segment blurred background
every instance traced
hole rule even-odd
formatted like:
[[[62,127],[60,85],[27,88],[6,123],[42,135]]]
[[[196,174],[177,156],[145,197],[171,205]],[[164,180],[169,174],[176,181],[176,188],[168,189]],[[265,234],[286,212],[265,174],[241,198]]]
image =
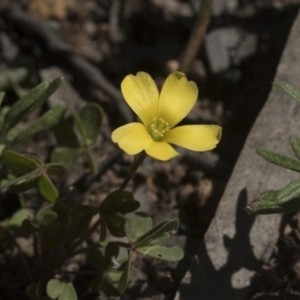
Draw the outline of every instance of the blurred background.
[[[179,217],[181,222],[180,234],[175,239],[174,243],[178,243],[192,255],[196,250],[212,218],[225,186],[251,127],[267,98],[275,72],[291,27],[299,9],[300,0],[212,0],[210,12],[203,12],[202,20],[206,18],[207,24],[200,24],[196,22],[202,2],[197,0],[16,0],[0,0],[0,90],[7,91],[6,104],[10,105],[28,90],[42,80],[49,80],[64,75],[65,81],[61,91],[50,98],[44,110],[54,105],[59,97],[77,109],[87,101],[100,103],[106,114],[99,144],[96,148],[99,164],[108,163],[95,183],[83,191],[88,202],[97,203],[120,183],[132,159],[118,152],[110,139],[111,130],[135,118],[123,100],[119,90],[121,81],[127,74],[142,71],[148,72],[161,87],[167,75],[176,70],[181,70],[187,47],[194,42],[190,37],[192,31],[201,28],[206,32],[204,39],[199,39],[196,54],[186,68],[188,78],[195,81],[199,88],[199,98],[192,112],[183,120],[183,124],[220,124],[223,128],[223,139],[215,151],[202,154],[181,150],[181,156],[167,163],[162,163],[147,159],[135,177],[131,187],[142,205],[140,209],[153,216],[156,222],[172,217]],[[177,266],[166,263],[154,265],[153,261],[136,259],[134,270],[141,283],[147,282],[150,292],[158,298],[162,295],[173,295],[184,270],[176,274]],[[38,155],[47,160],[54,141],[53,136],[39,136],[32,144],[24,146],[24,151]],[[78,182],[85,174],[85,167],[81,164],[70,176],[70,183]],[[15,208],[9,204],[2,204],[3,217],[12,213]],[[141,287],[131,291],[131,297],[136,297],[134,292],[141,291]],[[24,121],[24,126],[30,122],[30,118]],[[108,158],[113,152],[114,160]],[[188,238],[190,247],[186,248]]]

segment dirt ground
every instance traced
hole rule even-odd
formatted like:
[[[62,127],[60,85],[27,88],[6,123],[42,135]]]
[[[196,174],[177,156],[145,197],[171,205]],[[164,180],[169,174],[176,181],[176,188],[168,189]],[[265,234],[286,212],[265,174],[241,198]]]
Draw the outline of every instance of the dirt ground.
[[[196,82],[200,90],[199,99],[194,109],[182,123],[187,124],[199,123],[218,124],[224,128],[221,144],[212,152],[199,154],[183,150],[178,158],[162,163],[149,158],[143,163],[129,187],[141,203],[141,210],[151,215],[156,223],[171,217],[178,217],[181,223],[178,235],[174,241],[184,248],[187,237],[194,239],[194,243],[186,250],[189,255],[194,254],[214,214],[221,196],[249,131],[268,95],[275,72],[291,26],[300,6],[300,0],[240,0],[214,1],[212,17],[207,36],[187,76]],[[168,0],[129,0],[125,1],[91,0],[5,0],[0,2],[0,8],[16,5],[25,12],[50,26],[59,40],[63,41],[76,53],[82,56],[93,66],[99,69],[112,86],[119,90],[120,83],[126,74],[147,71],[161,87],[166,75],[177,68],[191,30],[200,1]],[[15,21],[10,19],[0,9],[0,72],[15,67],[26,67],[29,71],[29,77],[19,85],[25,89],[49,77],[54,68],[70,82],[76,96],[69,101],[80,104],[93,101],[101,104],[105,112],[105,120],[96,150],[98,163],[104,165],[103,170],[91,185],[80,185],[80,179],[85,178],[86,170],[83,162],[79,162],[70,175],[69,184],[77,184],[84,194],[86,203],[98,204],[106,194],[119,186],[132,160],[129,156],[115,152],[118,148],[109,140],[112,130],[125,122],[126,114],[122,115],[112,100],[112,95],[90,82],[88,78],[64,62],[43,39],[38,39],[32,35],[30,27],[20,29]],[[277,251],[262,273],[255,278],[250,289],[249,299],[300,299],[300,255],[299,214],[288,215],[283,221],[282,232]],[[135,256],[133,271],[138,281],[121,299],[172,299],[182,275],[188,267]],[[47,160],[55,142],[52,136],[42,135],[24,148],[27,152],[38,155]],[[16,204],[3,201],[1,209],[2,220],[12,214],[16,208]],[[2,86],[0,81],[0,89],[6,89],[11,103],[17,99],[18,90],[10,86]],[[97,295],[78,289],[79,299],[106,299]],[[31,193],[25,197],[34,203],[35,194]],[[30,122],[30,118],[24,121],[24,126]],[[116,157],[108,161],[113,152]]]

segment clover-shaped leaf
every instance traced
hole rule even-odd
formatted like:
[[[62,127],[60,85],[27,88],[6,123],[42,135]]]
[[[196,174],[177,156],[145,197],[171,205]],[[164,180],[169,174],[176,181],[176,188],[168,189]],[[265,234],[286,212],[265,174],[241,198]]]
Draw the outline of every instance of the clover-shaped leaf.
[[[102,123],[103,114],[101,106],[96,103],[89,103],[81,109],[79,113],[79,117],[81,121],[81,128],[85,141],[86,145],[91,145],[95,143],[101,127]]]
[[[124,190],[118,190],[113,192],[106,197],[101,204],[100,209],[107,209],[117,211],[123,214],[129,213],[135,211],[140,205],[139,201],[134,200],[133,195],[131,192]]]
[[[137,212],[135,213],[130,215],[126,218],[125,227],[126,236],[130,242],[134,242],[140,237],[151,229],[152,229],[153,223],[151,217],[146,214],[142,212]]]
[[[46,292],[47,294],[50,299],[67,300],[78,300],[77,295],[72,283],[70,282],[66,282],[56,279],[52,279],[47,283]]]
[[[176,261],[182,259],[184,254],[182,249],[177,246],[169,248],[161,245],[166,243],[170,238],[172,232],[177,231],[180,222],[176,219],[167,220],[152,228],[152,221],[150,217],[143,213],[137,212],[127,217],[125,224],[125,231],[127,236],[129,240],[133,245],[136,250],[141,253],[160,259],[172,261]]]
[[[58,193],[55,187],[52,182],[48,176],[54,174],[58,175],[65,171],[65,169],[63,165],[57,163],[55,164],[48,164],[44,165],[42,161],[39,158],[32,155],[24,154],[20,154],[16,152],[9,150],[5,150],[3,154],[3,159],[5,163],[12,172],[17,175],[24,175],[15,179],[7,181],[1,188],[9,188],[9,192],[16,193],[20,193],[30,189],[34,187],[38,188],[41,194],[49,201],[54,202],[58,199]]]
[[[155,246],[150,245],[149,246],[139,247],[138,246],[137,251],[146,255],[156,258],[169,261],[177,261],[182,259],[184,255],[184,253],[182,249],[178,246],[171,247],[169,248],[164,246],[154,245]]]
[[[123,214],[131,212],[135,210],[139,207],[140,203],[134,199],[132,193],[128,191],[121,190],[117,190],[108,195],[103,201],[100,206],[100,214],[102,218],[102,225],[101,227],[104,233],[106,226],[111,234],[118,237],[122,237],[125,236],[124,226],[125,222],[125,218]]]
[[[86,259],[88,264],[94,268],[104,271],[105,269],[105,261],[104,257],[102,253],[99,249],[92,249],[94,250],[90,251]]]
[[[78,158],[80,154],[80,144],[78,140],[76,135],[70,125],[65,119],[61,119],[60,121],[53,129],[58,145],[51,154],[51,162],[63,162],[67,169],[69,169],[74,165]]]

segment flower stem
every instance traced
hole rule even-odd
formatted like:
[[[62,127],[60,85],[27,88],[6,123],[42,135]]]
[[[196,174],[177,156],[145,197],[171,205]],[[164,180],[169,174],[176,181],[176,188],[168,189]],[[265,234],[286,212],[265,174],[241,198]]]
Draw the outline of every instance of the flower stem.
[[[119,188],[119,190],[121,190],[125,189],[125,188],[132,177],[138,168],[139,166],[143,161],[146,157],[147,155],[145,151],[143,151],[137,156],[136,157],[128,172],[128,173],[124,179],[123,182]]]

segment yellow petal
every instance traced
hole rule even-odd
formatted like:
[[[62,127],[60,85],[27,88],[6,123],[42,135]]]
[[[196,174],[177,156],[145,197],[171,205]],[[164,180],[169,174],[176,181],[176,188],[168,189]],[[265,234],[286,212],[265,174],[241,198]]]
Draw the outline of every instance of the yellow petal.
[[[168,76],[164,84],[160,95],[159,100],[158,112],[159,116],[169,123],[169,127],[172,128],[184,118],[190,111],[194,105],[197,100],[198,94],[198,89],[196,85],[193,81],[187,81],[186,77],[183,73],[179,72],[174,72]]]
[[[119,147],[129,155],[136,155],[147,147],[152,141],[152,139],[148,133],[144,125],[140,123],[136,122],[134,123],[130,123],[126,125],[120,127],[113,131],[112,138],[113,142],[118,143]]]
[[[165,142],[157,142],[153,140],[152,141],[145,149],[146,153],[150,156],[159,160],[165,161],[170,159],[178,155],[180,154],[178,152],[174,150],[174,148],[167,143]]]
[[[127,103],[138,116],[146,126],[147,126],[156,115],[158,103],[159,93],[157,87],[155,83],[149,74],[144,72],[138,72],[136,76],[132,75],[129,75],[125,77],[121,84],[122,93]]]
[[[219,142],[221,138],[222,128],[217,125],[188,125],[176,127],[167,132],[164,138],[164,141],[173,144],[177,145],[184,148],[195,151],[207,151],[212,149],[216,147]]]

